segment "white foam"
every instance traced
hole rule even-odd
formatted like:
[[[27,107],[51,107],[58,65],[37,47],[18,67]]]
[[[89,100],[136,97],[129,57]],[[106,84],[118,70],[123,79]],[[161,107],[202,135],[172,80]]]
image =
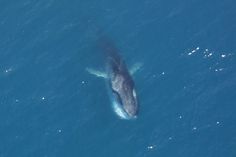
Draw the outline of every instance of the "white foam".
[[[157,146],[155,145],[150,145],[146,148],[149,150],[153,149]]]
[[[227,56],[224,54],[222,54],[221,57],[224,58]]]
[[[190,55],[191,55],[197,52],[200,48],[201,47],[196,47],[196,48],[192,50],[192,51],[187,54]]]

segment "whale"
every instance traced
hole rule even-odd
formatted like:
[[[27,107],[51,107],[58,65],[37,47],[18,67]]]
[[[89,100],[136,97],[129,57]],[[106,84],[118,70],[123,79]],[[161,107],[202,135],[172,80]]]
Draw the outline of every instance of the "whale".
[[[106,81],[106,85],[113,109],[118,116],[122,119],[136,119],[138,114],[139,108],[138,100],[134,81],[132,77],[134,73],[139,70],[142,66],[142,65],[143,64],[139,63],[134,64],[130,70],[127,67],[125,62],[120,55],[119,51],[111,40],[105,39],[103,37],[103,39],[99,41],[99,46],[104,53],[105,59],[105,71],[100,71],[90,68],[86,68],[86,69],[89,73],[98,77],[104,78]]]

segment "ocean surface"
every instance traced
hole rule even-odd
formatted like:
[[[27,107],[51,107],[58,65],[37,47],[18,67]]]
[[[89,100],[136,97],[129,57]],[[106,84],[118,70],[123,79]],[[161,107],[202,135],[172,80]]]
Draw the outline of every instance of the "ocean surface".
[[[232,0],[172,0],[115,1],[109,0],[59,0],[21,0],[17,1],[1,0],[0,5],[0,157],[146,157],[236,157],[236,2]],[[104,70],[104,64],[101,55],[102,50],[96,46],[101,32],[105,34],[117,48],[129,68],[136,63],[143,63],[141,69],[133,75],[139,101],[139,112],[137,120],[122,120],[113,111],[104,80],[89,74],[85,69],[89,67]]]

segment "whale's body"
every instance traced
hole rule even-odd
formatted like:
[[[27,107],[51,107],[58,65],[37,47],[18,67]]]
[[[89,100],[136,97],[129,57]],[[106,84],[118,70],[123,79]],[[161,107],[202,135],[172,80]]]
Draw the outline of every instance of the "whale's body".
[[[113,107],[116,112],[121,118],[128,119],[135,118],[137,117],[138,109],[138,103],[135,89],[134,84],[134,82],[127,68],[125,63],[121,58],[118,53],[118,52],[114,51],[115,49],[106,46],[105,51],[107,51],[107,61],[108,87],[110,88],[112,95],[112,103]]]
[[[140,65],[134,67],[131,72],[127,68],[125,63],[120,56],[118,51],[115,47],[114,44],[107,40],[103,41],[102,41],[101,45],[100,45],[105,55],[106,65],[106,73],[104,74],[100,72],[91,69],[87,69],[89,72],[98,76],[106,78],[108,90],[109,90],[109,95],[111,99],[112,105],[114,110],[119,117],[123,119],[134,119],[137,117],[138,111],[138,103],[134,82],[131,76],[131,73],[133,73],[139,69]]]

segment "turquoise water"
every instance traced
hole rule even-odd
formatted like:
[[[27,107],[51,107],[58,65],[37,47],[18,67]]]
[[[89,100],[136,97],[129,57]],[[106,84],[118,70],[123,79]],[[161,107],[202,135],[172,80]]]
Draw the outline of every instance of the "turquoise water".
[[[39,157],[84,157],[88,156],[141,157],[171,157],[175,156],[190,157],[236,157],[236,114],[236,66],[235,52],[236,46],[236,5],[233,0],[219,1],[190,0],[178,1],[151,0],[139,1],[75,1],[31,0],[11,1],[1,0],[0,5],[0,157],[30,156]],[[104,80],[95,77],[84,71],[88,67],[104,68],[100,51],[96,46],[96,42],[99,37],[99,30],[105,33],[117,47],[129,67],[138,62],[143,63],[143,67],[133,76],[136,85],[140,106],[140,111],[137,119],[133,121],[122,120],[117,117],[112,109]]]

